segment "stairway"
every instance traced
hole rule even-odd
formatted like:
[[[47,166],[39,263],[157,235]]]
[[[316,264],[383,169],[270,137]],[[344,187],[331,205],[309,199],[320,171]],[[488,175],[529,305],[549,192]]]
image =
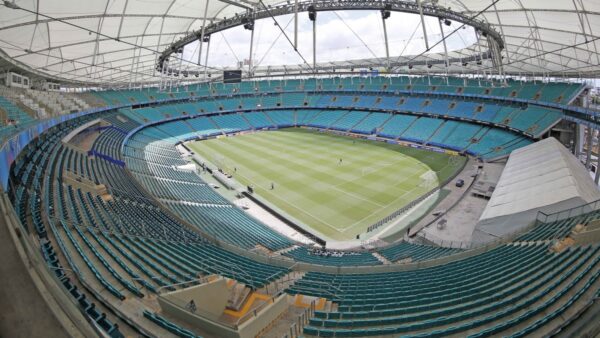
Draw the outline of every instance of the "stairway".
[[[374,252],[371,254],[375,257],[385,265],[393,264],[389,260],[380,254],[376,252]]]
[[[307,272],[301,271],[293,271],[281,277],[266,285],[262,288],[256,291],[270,295],[275,295],[289,288],[294,285],[296,281],[301,279]]]

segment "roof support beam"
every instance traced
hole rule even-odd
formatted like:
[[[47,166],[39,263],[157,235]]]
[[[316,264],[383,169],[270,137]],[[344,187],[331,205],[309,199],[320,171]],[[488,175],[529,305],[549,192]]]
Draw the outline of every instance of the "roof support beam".
[[[230,5],[236,6],[242,8],[249,10],[253,10],[253,7],[251,7],[247,5],[237,2],[233,0],[218,0],[218,1],[226,3]]]
[[[282,4],[273,8],[256,9],[250,12],[230,18],[224,19],[216,23],[209,25],[205,28],[205,33],[211,34],[241,25],[249,20],[257,20],[271,17],[308,11],[309,6],[313,6],[316,11],[357,10],[381,10],[387,7],[391,11],[420,14],[422,10],[423,16],[431,16],[441,18],[447,18],[453,21],[460,22],[476,29],[497,40],[500,49],[504,48],[504,42],[501,37],[500,33],[496,32],[492,26],[486,22],[437,5],[421,4],[421,0],[416,3],[412,0],[389,0],[385,1],[377,0],[347,0],[343,1],[331,0],[316,0],[311,2],[307,1],[298,3],[298,7],[295,3]],[[184,46],[196,40],[199,32],[193,32],[173,43],[173,45],[163,51],[157,62],[157,67],[161,67],[162,61],[181,46]]]
[[[418,4],[420,18],[423,32],[423,36],[425,44],[425,45],[427,52],[430,48],[429,47],[427,32],[425,21],[423,13],[423,8],[421,4],[421,0],[416,0],[417,6]]]
[[[202,24],[200,38],[198,42],[199,47],[198,50],[198,65],[201,65],[202,45],[204,40],[206,23],[206,18],[209,6],[209,4],[210,0],[205,0],[206,2],[203,16],[204,18]]]
[[[117,36],[117,39],[120,39],[123,22],[124,18],[125,18],[125,14],[127,9],[128,3],[129,0],[126,0],[124,5],[122,14],[121,19],[119,25]]]

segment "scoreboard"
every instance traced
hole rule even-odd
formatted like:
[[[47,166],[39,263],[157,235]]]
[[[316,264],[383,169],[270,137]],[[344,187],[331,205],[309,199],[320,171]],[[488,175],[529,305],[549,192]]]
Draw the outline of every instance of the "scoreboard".
[[[232,70],[230,71],[224,71],[223,74],[223,82],[226,83],[240,83],[242,78],[242,71],[240,70]]]

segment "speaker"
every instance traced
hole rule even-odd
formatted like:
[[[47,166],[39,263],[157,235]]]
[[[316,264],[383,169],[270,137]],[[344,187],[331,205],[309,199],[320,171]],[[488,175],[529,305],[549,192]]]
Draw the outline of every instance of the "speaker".
[[[310,5],[308,8],[308,13],[310,22],[311,21],[315,21],[317,16],[317,14],[314,5]]]

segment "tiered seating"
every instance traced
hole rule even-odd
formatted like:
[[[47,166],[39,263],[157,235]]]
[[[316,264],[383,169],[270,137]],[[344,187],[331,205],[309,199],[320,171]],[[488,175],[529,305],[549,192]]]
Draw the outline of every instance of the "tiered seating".
[[[297,111],[296,112],[296,125],[310,125],[312,121],[316,119],[316,117],[322,112],[319,110],[299,110]]]
[[[461,150],[461,151],[466,148],[474,141],[478,141],[481,136],[489,129],[479,125],[463,123],[459,123],[454,130],[443,139],[441,143],[444,144],[451,145],[454,149]]]
[[[305,247],[298,247],[283,254],[296,260],[319,265],[348,266],[359,265],[376,265],[383,264],[369,252],[341,252],[314,250],[310,250]]]
[[[221,134],[220,128],[214,124],[211,119],[205,117],[196,118],[185,121],[195,130],[198,135],[208,136],[217,134]]]
[[[327,337],[375,336],[384,335],[404,335],[434,337],[456,334],[460,335],[514,332],[516,327],[534,325],[536,315],[547,309],[573,298],[568,294],[574,290],[585,291],[596,282],[600,274],[599,247],[572,248],[560,254],[549,253],[545,245],[515,246],[509,245],[469,258],[435,267],[402,272],[338,275],[310,272],[292,286],[288,292],[322,297],[338,302],[339,306],[337,312],[325,312],[317,311],[304,330],[304,335]]]
[[[236,111],[243,108],[241,100],[238,98],[228,98],[224,99],[218,100],[217,106],[219,107],[219,110],[228,111]]]
[[[321,128],[327,128],[331,126],[335,122],[347,114],[347,111],[329,110],[323,110],[310,121],[308,125]]]
[[[277,125],[286,123],[335,125],[369,132],[383,124],[382,133],[461,147],[490,158],[507,152],[532,141],[503,130],[459,122],[404,115],[318,110],[259,112],[249,119],[238,113],[176,121],[141,130],[132,137],[121,155],[120,145],[128,131],[143,123],[181,115],[192,107],[183,105],[170,109],[125,110],[100,116],[113,124],[96,139],[92,149],[118,160],[126,159],[128,168],[143,185],[133,181],[123,167],[101,158],[93,158],[61,143],[62,137],[79,125],[99,116],[90,115],[67,122],[46,132],[46,137],[32,141],[12,167],[9,194],[21,221],[39,241],[42,255],[84,314],[111,337],[122,337],[118,327],[88,299],[117,308],[122,299],[146,297],[146,292],[155,293],[162,287],[171,290],[195,284],[197,276],[218,274],[234,279],[255,289],[260,288],[289,272],[286,268],[260,263],[203,240],[200,234],[187,229],[180,219],[189,219],[210,237],[250,250],[258,244],[272,250],[288,249],[293,243],[218,197],[195,173],[172,168],[184,163],[174,146],[174,141],[190,135],[215,133],[272,121]],[[520,336],[531,334],[598,290],[600,273],[600,248],[574,246],[560,253],[549,252],[548,240],[564,238],[575,224],[600,216],[598,211],[575,218],[537,225],[516,241],[481,254],[437,266],[403,271],[362,274],[332,274],[309,272],[286,291],[327,298],[337,303],[337,311],[317,311],[303,331],[306,336],[352,336],[409,335],[427,337],[454,335],[484,336],[514,334]],[[555,112],[533,113],[537,119],[530,124],[519,107],[498,107],[488,107],[472,116],[488,114],[502,123],[511,124],[534,131],[556,120]],[[381,262],[371,253],[322,256],[309,253],[304,246],[283,254],[296,260],[334,266],[377,265]],[[389,260],[425,261],[452,254],[460,250],[402,243],[377,251]],[[380,89],[383,81],[377,78],[373,83],[323,79],[318,81],[289,81],[283,88],[297,88],[302,85],[321,89],[360,88]],[[62,175],[71,172],[107,186],[111,198],[106,199],[71,185]],[[144,316],[175,334],[194,336],[191,332],[144,308]],[[136,101],[145,98],[131,93],[105,93],[110,100]],[[441,81],[426,81],[414,80],[414,90],[436,90],[431,86],[445,86]],[[523,97],[544,95],[544,86],[524,92],[511,84]],[[565,86],[564,90],[552,88],[545,95],[559,99],[572,89]],[[248,92],[276,88],[277,84],[249,86],[238,86]],[[421,99],[410,98],[403,106],[428,109]],[[176,214],[166,212],[145,190],[162,199]],[[355,99],[350,95],[352,104],[375,102],[373,97]],[[397,88],[409,86],[403,79],[394,79]],[[219,84],[214,90],[224,92],[233,87]],[[168,97],[191,95],[187,89]],[[116,118],[117,113],[127,117],[127,122]],[[154,91],[153,97],[165,95]]]
[[[477,107],[481,104],[477,102],[463,101],[455,102],[455,106],[447,111],[447,114],[452,116],[469,118],[473,118],[476,112]]]
[[[414,244],[402,241],[402,242],[393,245],[383,249],[378,250],[378,253],[385,257],[387,259],[392,262],[409,260],[410,262],[420,261],[433,259],[463,251],[460,249],[456,249],[424,245]]]
[[[365,118],[368,114],[367,112],[357,111],[349,111],[342,117],[329,127],[339,130],[346,131],[351,129],[355,125]]]
[[[252,248],[259,244],[275,251],[281,249],[291,246],[291,242],[282,235],[276,233],[264,225],[246,215],[244,212],[234,206],[227,204],[217,204],[174,202],[165,201],[166,205],[182,217],[198,227],[204,232],[221,239],[244,248]]]
[[[476,143],[471,144],[468,148],[468,151],[473,153],[478,154],[484,158],[492,158],[508,154],[513,150],[527,145],[532,143],[532,141],[523,137],[515,135],[506,131],[492,128]]]
[[[196,133],[192,128],[187,122],[182,120],[177,120],[179,121],[175,121],[162,124],[154,128],[159,129],[167,134],[173,136],[169,140],[176,141],[180,139],[189,139],[195,137]]]
[[[445,115],[449,112],[448,111],[451,101],[450,100],[440,99],[436,99],[434,100],[429,100],[429,105],[423,107],[420,111],[433,114]]]
[[[11,102],[4,97],[0,96],[0,140],[2,140],[6,137],[34,124],[36,122],[35,119],[28,115],[27,113],[20,109]]]
[[[380,127],[391,117],[389,114],[379,113],[371,113],[371,114],[354,126],[351,131],[356,132],[367,134],[372,134],[376,129]]]
[[[535,134],[537,134],[545,130],[562,118],[562,114],[558,111],[550,109],[531,106],[526,109],[520,111],[512,117],[509,126]]]
[[[419,112],[423,110],[423,105],[425,101],[425,99],[424,98],[416,97],[404,97],[404,103],[399,106],[399,107],[402,111],[415,112]]]
[[[59,128],[54,128],[47,131],[48,136],[45,141],[33,142],[28,146],[28,150],[35,155],[29,158],[38,163],[35,168],[27,166],[14,167],[13,176],[21,178],[17,192],[13,199],[14,204],[23,225],[27,226],[27,216],[25,210],[29,210],[32,215],[32,220],[39,240],[43,258],[53,270],[57,278],[82,312],[89,320],[93,322],[110,337],[124,337],[117,325],[107,318],[106,314],[99,310],[93,302],[89,301],[85,293],[77,287],[66,273],[64,268],[58,257],[55,247],[49,240],[48,233],[44,222],[48,221],[53,234],[57,231],[53,221],[43,219],[40,211],[45,210],[48,215],[55,215],[52,199],[53,187],[47,178],[56,173],[61,174],[62,172],[54,167],[54,162],[58,157],[60,150],[57,146],[61,138],[73,128],[73,124],[67,123]],[[62,252],[77,277],[79,277],[79,269],[73,265],[70,254]],[[66,246],[60,237],[54,237],[57,244],[63,251]],[[45,187],[45,199],[40,198],[42,185]],[[22,189],[27,186],[32,189],[28,190]],[[82,118],[82,124],[87,118]],[[29,199],[26,194],[30,194]],[[44,173],[48,173],[48,177]]]
[[[31,103],[41,106],[49,108],[51,113],[55,115],[69,113],[88,109],[89,105],[84,101],[69,94],[51,91],[41,91],[29,89],[26,89],[24,93],[21,97],[21,101],[29,99],[35,101]],[[44,112],[46,112],[44,108]]]
[[[143,315],[150,320],[160,326],[166,329],[172,333],[180,337],[189,338],[202,338],[191,331],[183,328],[158,315],[147,310],[143,310]]]
[[[162,199],[168,199],[176,201],[180,200],[185,201],[201,203],[223,203],[226,201],[218,194],[214,193],[208,185],[202,183],[178,181],[157,177],[151,177],[143,175],[136,175],[136,177],[151,194]]]
[[[273,122],[271,122],[267,116],[262,112],[250,112],[252,113],[247,113],[243,115],[248,121],[253,128],[259,129],[264,128],[273,127]]]
[[[410,128],[408,129],[400,135],[400,138],[411,141],[422,142],[427,141],[433,134],[442,124],[445,120],[423,117],[418,119],[418,120],[411,124]]]
[[[143,123],[153,122],[157,122],[166,119],[167,117],[163,114],[158,109],[151,107],[147,108],[141,108],[133,110],[132,111],[133,115],[132,113],[131,117],[136,116],[138,116],[138,122]],[[143,121],[139,121],[139,117],[141,117]]]
[[[110,105],[117,104],[138,103],[150,100],[238,94],[248,94],[299,91],[322,91],[355,90],[379,92],[383,91],[408,90],[435,93],[458,93],[512,97],[550,102],[566,103],[582,88],[582,84],[556,83],[540,83],[522,82],[509,80],[506,86],[496,83],[492,83],[475,79],[427,77],[418,78],[396,77],[392,79],[384,77],[375,77],[367,81],[360,79],[341,78],[333,79],[276,80],[260,81],[245,81],[239,84],[210,84],[212,85],[201,84],[173,88],[171,92],[161,92],[154,88],[147,88],[142,90],[118,91],[103,91],[94,93]],[[339,96],[339,102],[362,107],[367,106],[360,97],[356,102],[353,96],[345,95],[333,95],[329,94],[325,100],[330,101],[335,96]],[[281,100],[288,106],[303,106],[305,94],[299,93],[294,96]],[[237,110],[241,103],[239,100],[223,104],[224,110]],[[242,104],[246,109],[255,107],[254,103]],[[411,102],[405,109],[415,108]]]
[[[541,94],[539,98],[540,101],[553,102],[567,104],[573,97],[581,88],[581,86],[577,84],[553,83],[546,83],[541,89]]]
[[[239,131],[251,129],[251,127],[245,119],[239,114],[225,114],[223,115],[213,116],[209,118],[226,133]]]
[[[576,224],[585,224],[591,220],[598,219],[600,215],[600,211],[594,211],[582,215],[557,221],[545,223],[541,223],[537,225],[532,229],[518,238],[517,240],[524,241],[542,241],[556,239],[561,239],[567,236]]]
[[[307,102],[305,94],[301,93],[291,93],[283,96],[282,97],[282,106],[287,107],[303,107],[305,102]]]
[[[285,111],[279,110],[277,111],[269,111],[264,113],[271,119],[269,120],[273,121],[277,126],[282,127],[286,127],[293,126],[295,125],[295,121],[294,112],[290,111]]]
[[[413,124],[417,119],[417,117],[408,115],[395,115],[385,123],[383,127],[379,134],[384,137],[393,138],[397,138]]]
[[[93,93],[97,96],[104,101],[110,106],[119,105],[129,104],[133,103],[127,98],[127,93],[124,91],[115,91],[109,90],[111,91],[100,91]]]

